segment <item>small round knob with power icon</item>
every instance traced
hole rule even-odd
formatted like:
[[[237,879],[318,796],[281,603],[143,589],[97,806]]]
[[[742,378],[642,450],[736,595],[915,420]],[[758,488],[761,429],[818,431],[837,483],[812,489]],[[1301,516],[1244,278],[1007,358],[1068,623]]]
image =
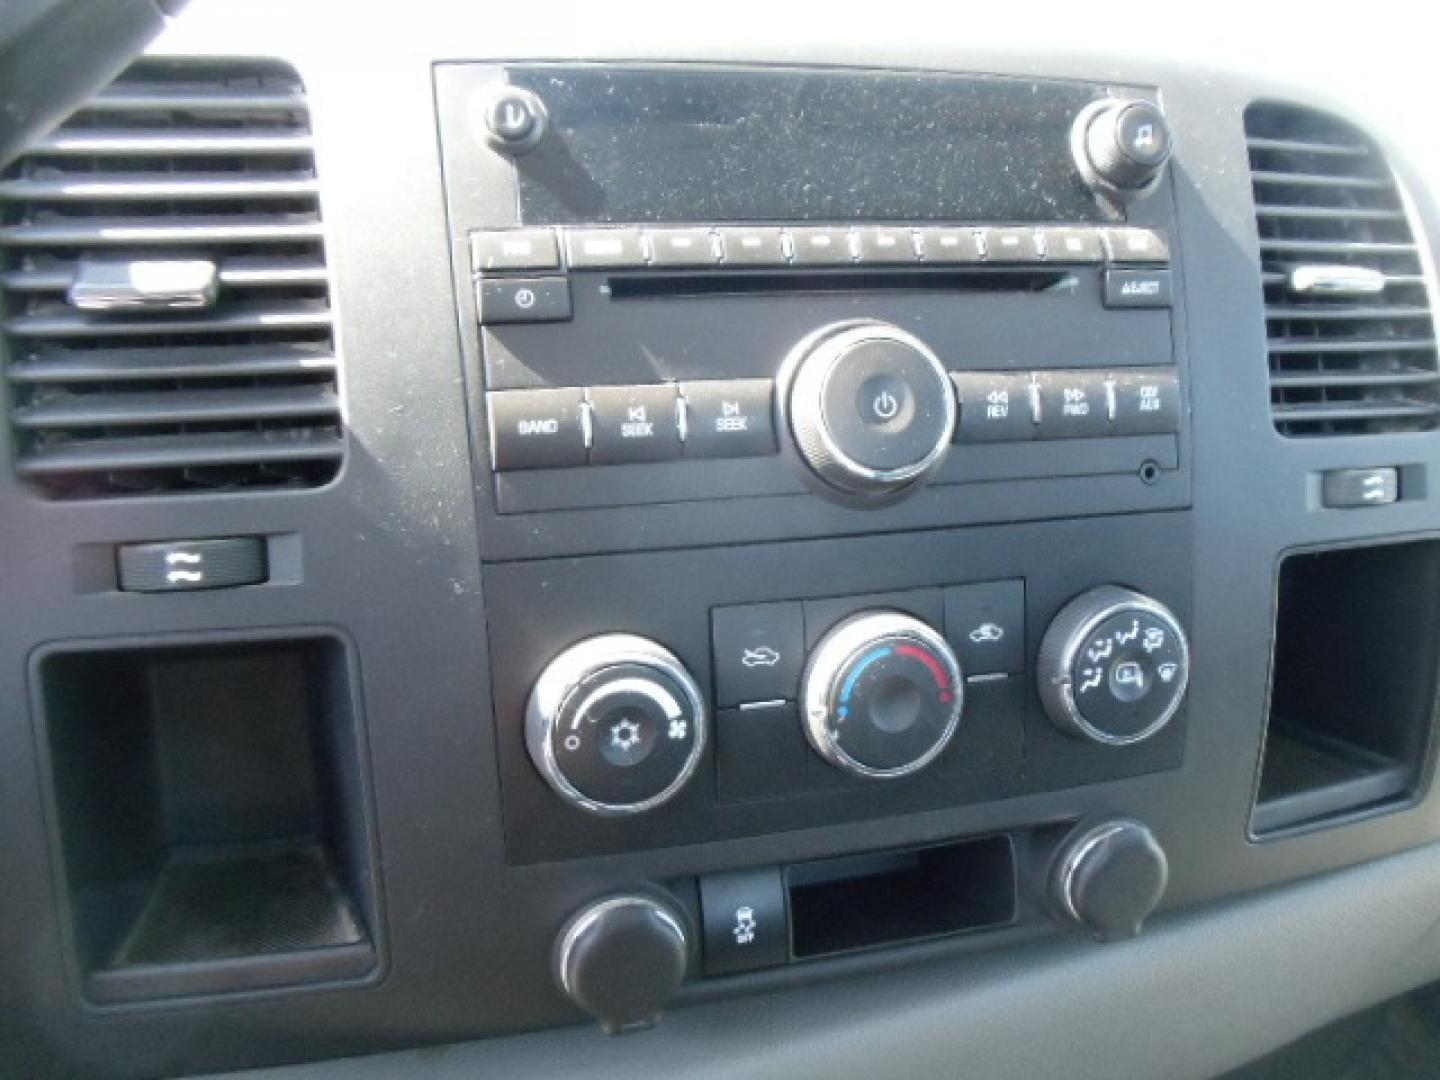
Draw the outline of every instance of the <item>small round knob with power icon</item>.
[[[499,84],[486,89],[478,99],[479,116],[486,140],[495,149],[505,154],[518,155],[535,147],[546,134],[549,124],[548,113],[540,97],[528,89],[508,84]]]
[[[1103,185],[1122,195],[1140,193],[1156,183],[1171,155],[1172,141],[1169,125],[1156,104],[1141,100],[1112,100],[1101,103],[1082,115],[1079,142],[1084,164]]]
[[[576,1006],[596,1017],[607,1034],[617,1034],[652,1026],[684,980],[689,960],[690,947],[683,917],[674,905],[652,896],[636,894],[612,897],[589,904],[574,915],[558,937],[554,952],[555,977],[561,988]]]
[[[1176,617],[1164,605],[1139,593],[1117,586],[1103,586],[1081,595],[1061,609],[1043,637],[1037,661],[1040,697],[1050,718],[1065,731],[1110,747],[1139,743],[1162,730],[1180,708],[1191,672],[1188,640]]]
[[[953,387],[942,362],[924,342],[902,329],[879,321],[857,321],[826,326],[798,343],[782,366],[781,383],[788,388],[781,398],[798,450],[808,466],[830,491],[858,499],[875,499],[907,491],[938,467],[952,439],[957,411]]]
[[[876,779],[898,778],[918,771],[941,754],[957,730],[963,706],[963,678],[957,659],[942,636],[918,618],[894,612],[880,611],[853,615],[830,630],[819,642],[807,662],[801,688],[804,730],[812,747],[830,764],[855,776]]]
[[[1163,849],[1148,826],[1130,819],[1121,819],[1077,827],[1060,845],[1053,864],[1050,887],[1055,904],[1064,918],[1085,928],[1100,942],[1137,937],[1144,921],[1160,903],[1168,881],[1168,863]]]
[[[658,807],[677,795],[697,769],[706,742],[707,714],[701,689],[682,663],[669,650],[647,639],[627,634],[607,634],[581,641],[552,660],[533,687],[527,707],[525,733],[528,750],[540,774],[558,795],[580,809],[602,816],[632,815]]]

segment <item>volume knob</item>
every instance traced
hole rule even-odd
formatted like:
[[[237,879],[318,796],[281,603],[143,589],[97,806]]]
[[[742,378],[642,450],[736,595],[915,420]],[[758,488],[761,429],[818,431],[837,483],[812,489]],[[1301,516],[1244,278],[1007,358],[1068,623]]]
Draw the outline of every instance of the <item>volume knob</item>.
[[[937,467],[951,442],[957,415],[954,390],[943,364],[928,346],[910,333],[883,322],[862,321],[825,327],[800,342],[782,367],[782,382],[788,379],[788,393],[784,399],[796,445],[808,466],[830,489],[853,496],[873,498],[908,490]]]

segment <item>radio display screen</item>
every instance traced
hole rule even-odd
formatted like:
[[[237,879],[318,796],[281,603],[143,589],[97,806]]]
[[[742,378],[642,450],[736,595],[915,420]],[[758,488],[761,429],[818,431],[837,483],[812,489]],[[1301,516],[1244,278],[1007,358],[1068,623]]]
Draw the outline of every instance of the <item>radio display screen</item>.
[[[990,77],[779,69],[559,67],[537,65],[507,68],[509,80],[540,95],[554,128],[535,150],[516,158],[520,207],[523,223],[847,221],[1100,221],[1110,217],[1087,188],[1070,153],[1070,130],[1076,115],[1102,91],[1082,84]]]

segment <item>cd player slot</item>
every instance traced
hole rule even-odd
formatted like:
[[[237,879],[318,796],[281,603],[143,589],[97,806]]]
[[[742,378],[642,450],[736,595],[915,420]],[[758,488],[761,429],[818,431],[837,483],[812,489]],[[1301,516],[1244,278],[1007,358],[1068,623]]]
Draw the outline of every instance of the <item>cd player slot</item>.
[[[824,294],[857,292],[996,293],[1033,293],[1074,289],[1079,282],[1075,273],[1065,270],[979,268],[959,270],[876,270],[764,273],[742,272],[719,272],[668,274],[618,274],[607,277],[606,291],[612,300],[621,300],[766,294]]]

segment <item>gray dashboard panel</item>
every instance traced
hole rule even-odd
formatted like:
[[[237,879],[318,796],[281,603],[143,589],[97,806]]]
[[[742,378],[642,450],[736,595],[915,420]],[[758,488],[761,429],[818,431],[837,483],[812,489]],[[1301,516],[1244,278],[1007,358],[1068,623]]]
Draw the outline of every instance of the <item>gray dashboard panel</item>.
[[[1332,60],[1373,50],[1400,94],[1420,68],[1423,44],[1352,31],[1303,55],[1288,20],[1238,8],[1248,39],[1210,5],[1211,29],[1142,34],[1143,55],[1100,19],[1085,31],[1046,22],[1035,6],[922,32],[918,14],[865,25],[770,7],[762,34],[741,10],[704,29],[669,6],[632,21],[582,7],[522,20],[464,3],[349,10],[340,29],[333,10],[197,2],[157,48],[179,54],[281,55],[297,65],[312,96],[353,438],[349,467],[336,486],[311,496],[134,503],[120,523],[85,505],[43,504],[22,495],[0,459],[1,571],[8,615],[0,625],[0,820],[33,826],[0,828],[6,911],[0,954],[24,979],[0,979],[0,1032],[24,1054],[64,1056],[69,1072],[94,1073],[125,1060],[136,1073],[174,1073],[229,1059],[270,1060],[451,1041],[552,1005],[542,950],[495,930],[521,910],[555,924],[566,912],[536,906],[555,893],[576,900],[649,876],[907,843],[1075,814],[1081,799],[1070,791],[979,807],[648,855],[509,869],[501,845],[495,755],[489,728],[486,627],[431,81],[434,61],[502,58],[705,60],[896,66],[1062,76],[1158,85],[1183,142],[1175,175],[1184,246],[1193,414],[1216,434],[1194,438],[1194,636],[1208,651],[1193,684],[1184,769],[1090,789],[1085,798],[1118,813],[1142,808],[1172,854],[1171,909],[1238,896],[1200,912],[1167,914],[1140,943],[1110,950],[1056,939],[989,955],[957,949],[914,966],[870,959],[836,966],[868,977],[785,988],[779,977],[755,985],[756,997],[679,1008],[656,1034],[608,1043],[584,1028],[315,1068],[313,1075],[672,1075],[678,1066],[703,1076],[912,1075],[1211,1076],[1332,1018],[1440,975],[1438,852],[1431,847],[1293,887],[1287,883],[1426,844],[1440,835],[1440,795],[1398,814],[1259,846],[1245,838],[1263,717],[1275,561],[1298,544],[1433,532],[1440,524],[1433,497],[1387,510],[1385,522],[1317,512],[1308,480],[1320,468],[1398,461],[1438,467],[1433,441],[1410,435],[1366,440],[1363,455],[1343,439],[1303,446],[1278,439],[1270,424],[1240,109],[1268,92],[1358,112],[1382,138],[1405,137],[1391,160],[1409,176],[1423,223],[1436,234],[1436,203],[1417,176],[1440,176],[1435,135],[1417,96],[1399,101]],[[383,859],[390,960],[383,982],[362,990],[263,996],[247,1002],[95,1012],[67,987],[44,835],[34,815],[38,783],[23,675],[29,649],[46,640],[131,632],[132,611],[114,598],[77,594],[70,557],[74,544],[299,529],[306,535],[303,585],[160,604],[172,629],[335,622],[353,634],[360,652]],[[481,1000],[485,972],[517,972],[507,1003]]]

